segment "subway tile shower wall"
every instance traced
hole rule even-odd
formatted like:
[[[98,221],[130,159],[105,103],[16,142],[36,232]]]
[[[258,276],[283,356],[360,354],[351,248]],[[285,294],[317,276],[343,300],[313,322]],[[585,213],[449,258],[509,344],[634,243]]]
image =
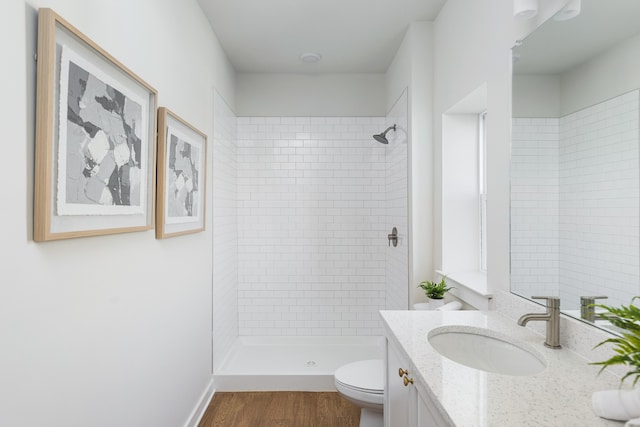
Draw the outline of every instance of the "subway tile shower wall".
[[[529,295],[540,292],[539,283],[547,285],[545,292],[554,292],[562,297],[566,309],[578,309],[581,295],[609,295],[607,303],[613,305],[628,304],[640,279],[639,201],[640,197],[640,95],[636,90],[558,119],[513,119],[512,196],[512,285],[518,293]]]
[[[558,295],[559,267],[559,180],[558,173],[559,151],[559,118],[517,118],[513,120],[512,133],[511,186],[511,288],[513,292],[529,297],[533,295]]]
[[[560,249],[560,288],[562,297],[577,302],[586,289],[593,295],[609,295],[608,303],[615,305],[628,304],[634,295],[640,281],[639,198],[640,177],[639,170],[639,94],[637,90],[561,118],[560,124],[560,214],[562,219],[559,225]]]
[[[385,252],[387,245],[385,162],[385,146],[372,140],[372,134],[381,132],[385,125],[385,118],[242,117],[238,119],[238,271],[239,287],[238,298],[240,335],[377,335],[382,333],[377,311],[385,308]]]

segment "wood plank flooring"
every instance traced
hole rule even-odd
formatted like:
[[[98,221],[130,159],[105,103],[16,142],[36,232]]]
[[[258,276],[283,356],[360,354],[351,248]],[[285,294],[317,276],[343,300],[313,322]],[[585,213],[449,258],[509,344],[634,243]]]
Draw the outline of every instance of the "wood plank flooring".
[[[217,392],[214,396],[198,427],[359,427],[360,408],[347,401],[335,392]]]

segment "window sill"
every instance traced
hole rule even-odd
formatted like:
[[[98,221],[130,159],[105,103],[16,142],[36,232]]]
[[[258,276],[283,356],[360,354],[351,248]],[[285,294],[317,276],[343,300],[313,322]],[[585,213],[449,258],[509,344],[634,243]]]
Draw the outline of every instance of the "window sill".
[[[486,272],[476,271],[468,271],[452,272],[446,273],[437,269],[436,273],[439,277],[446,275],[447,281],[455,288],[449,291],[452,295],[480,310],[489,310],[492,297],[492,293],[488,291]]]

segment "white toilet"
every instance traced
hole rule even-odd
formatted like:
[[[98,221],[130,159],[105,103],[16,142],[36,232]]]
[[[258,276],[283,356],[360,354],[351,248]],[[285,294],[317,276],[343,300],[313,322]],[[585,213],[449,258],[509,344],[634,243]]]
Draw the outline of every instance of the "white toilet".
[[[383,427],[384,423],[383,416],[384,390],[384,366],[382,358],[372,360],[363,360],[347,364],[337,369],[334,374],[334,380],[335,386],[338,391],[343,397],[361,408],[360,427]]]

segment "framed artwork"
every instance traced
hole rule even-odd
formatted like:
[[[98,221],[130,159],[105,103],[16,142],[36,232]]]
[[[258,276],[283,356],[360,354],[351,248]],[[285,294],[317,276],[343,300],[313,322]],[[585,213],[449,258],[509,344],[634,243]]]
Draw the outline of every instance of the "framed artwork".
[[[39,9],[38,35],[34,212],[34,241],[44,241],[146,230],[152,229],[154,216],[156,109],[157,92],[145,82],[50,9]]]
[[[158,239],[199,232],[205,230],[205,197],[207,136],[166,108],[162,107],[158,110],[158,166],[157,178],[158,188],[156,214],[156,235]]]

